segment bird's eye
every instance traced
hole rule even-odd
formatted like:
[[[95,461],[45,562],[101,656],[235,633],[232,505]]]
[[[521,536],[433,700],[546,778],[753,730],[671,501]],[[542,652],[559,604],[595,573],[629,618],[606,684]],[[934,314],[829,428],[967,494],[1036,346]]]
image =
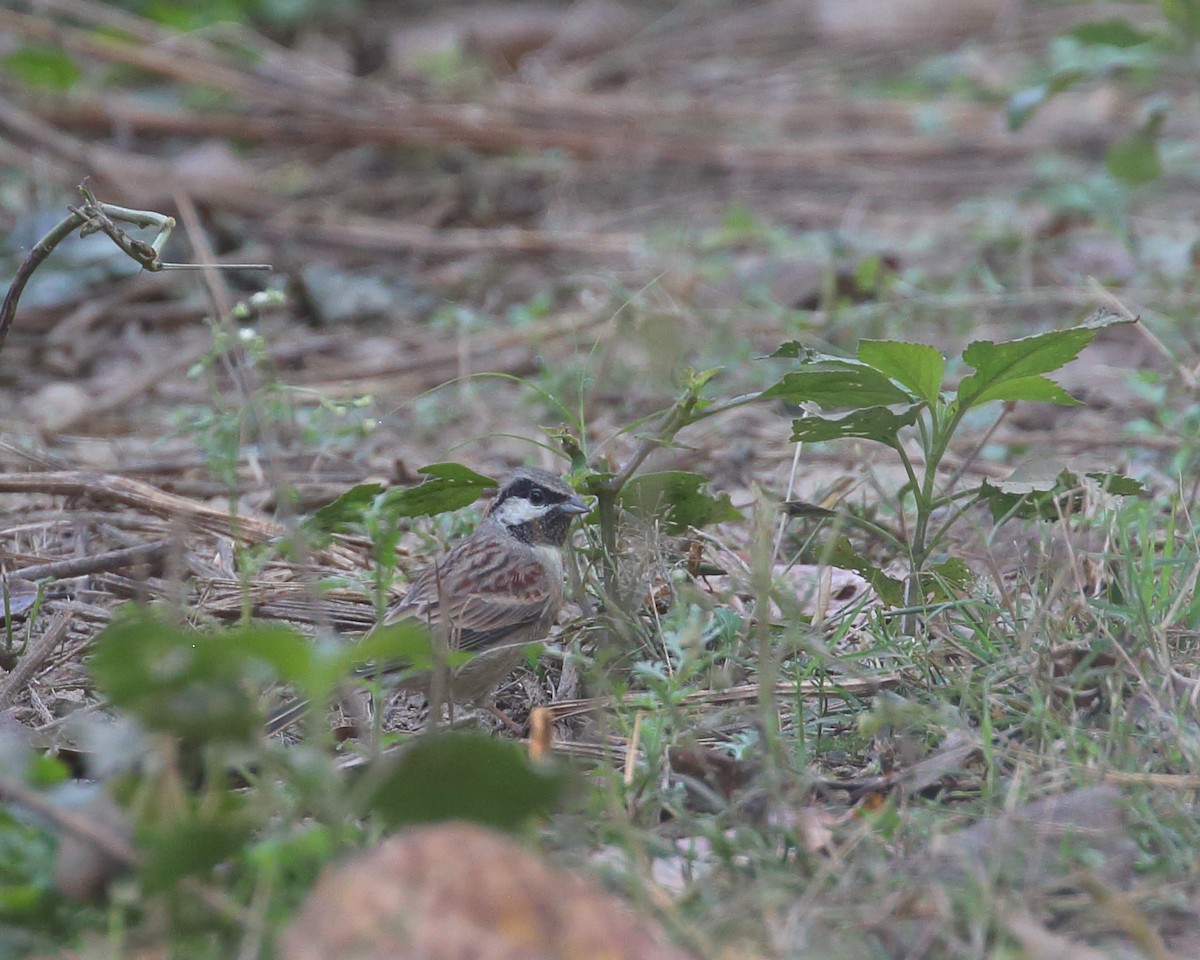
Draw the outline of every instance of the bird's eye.
[[[545,500],[543,491],[537,488],[534,488],[530,490],[528,497],[530,503],[535,506],[540,506],[544,504]]]

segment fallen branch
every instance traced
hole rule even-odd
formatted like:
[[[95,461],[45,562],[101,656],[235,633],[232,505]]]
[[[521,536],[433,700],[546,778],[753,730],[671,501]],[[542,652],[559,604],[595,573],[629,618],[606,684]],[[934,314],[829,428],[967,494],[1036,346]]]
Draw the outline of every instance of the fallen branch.
[[[75,558],[44,563],[11,571],[8,575],[14,578],[34,580],[50,577],[62,579],[115,570],[137,565],[158,562],[170,549],[171,541],[163,540],[156,542],[115,550],[92,556]]]

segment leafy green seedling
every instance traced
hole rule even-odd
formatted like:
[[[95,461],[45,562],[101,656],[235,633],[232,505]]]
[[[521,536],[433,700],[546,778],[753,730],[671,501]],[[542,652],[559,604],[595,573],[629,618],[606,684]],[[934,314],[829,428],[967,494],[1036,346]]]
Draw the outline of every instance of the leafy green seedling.
[[[939,580],[929,563],[932,553],[958,517],[973,504],[988,501],[999,515],[1014,513],[1013,492],[986,483],[957,490],[954,480],[939,490],[938,471],[966,413],[991,402],[1038,401],[1069,405],[1078,403],[1048,376],[1075,358],[1101,328],[1127,321],[1106,315],[1074,327],[1004,342],[974,341],[963,351],[962,362],[973,370],[953,391],[943,388],[945,357],[930,345],[889,341],[863,340],[855,360],[824,355],[790,342],[773,355],[797,360],[797,368],[763,393],[762,397],[818,407],[793,421],[792,441],[824,441],[851,438],[874,440],[896,451],[909,480],[899,494],[901,504],[909,503],[916,517],[907,540],[875,526],[871,527],[909,555],[913,575],[904,588],[859,556],[842,540],[831,547],[840,565],[860,571],[889,602],[913,603],[929,594]],[[1132,493],[1139,488],[1127,478],[1104,475],[1096,478],[1114,493]],[[906,445],[915,438],[921,458],[916,464]],[[956,568],[939,571],[955,581],[961,572]]]

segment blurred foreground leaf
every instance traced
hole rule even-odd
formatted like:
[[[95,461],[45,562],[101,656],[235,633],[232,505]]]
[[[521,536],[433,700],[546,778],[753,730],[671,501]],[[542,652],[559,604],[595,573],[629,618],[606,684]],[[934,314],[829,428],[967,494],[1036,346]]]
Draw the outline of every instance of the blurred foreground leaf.
[[[125,608],[97,638],[91,666],[98,689],[118,707],[136,716],[148,728],[192,740],[248,741],[258,736],[264,719],[257,703],[263,686],[276,680],[306,683],[314,670],[311,641],[291,629],[276,625],[249,625],[208,633],[171,622],[151,611]]]
[[[373,786],[366,806],[378,815],[391,827],[407,824],[462,819],[511,830],[529,818],[546,813],[554,807],[565,783],[563,774],[531,768],[520,746],[480,734],[439,733],[424,737],[413,744]]]

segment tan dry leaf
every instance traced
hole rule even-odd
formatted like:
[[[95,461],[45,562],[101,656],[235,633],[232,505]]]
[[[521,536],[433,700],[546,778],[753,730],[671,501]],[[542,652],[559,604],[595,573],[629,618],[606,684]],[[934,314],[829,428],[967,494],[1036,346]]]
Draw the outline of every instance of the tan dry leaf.
[[[327,868],[280,940],[280,960],[456,960],[464,957],[485,960],[684,960],[691,956],[668,945],[660,932],[590,880],[555,867],[509,838],[480,826],[456,822],[414,828],[343,864]]]

